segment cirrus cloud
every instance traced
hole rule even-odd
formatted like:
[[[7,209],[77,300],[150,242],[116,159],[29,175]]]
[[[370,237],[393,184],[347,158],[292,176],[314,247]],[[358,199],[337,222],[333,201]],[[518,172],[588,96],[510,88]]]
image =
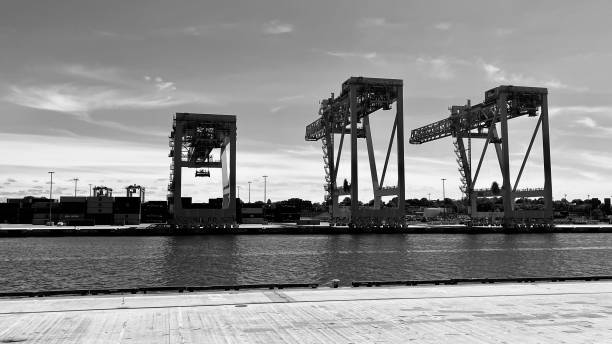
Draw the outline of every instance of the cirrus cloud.
[[[281,22],[277,20],[273,20],[264,24],[263,31],[266,34],[272,35],[276,35],[290,33],[294,30],[294,26],[291,24]]]

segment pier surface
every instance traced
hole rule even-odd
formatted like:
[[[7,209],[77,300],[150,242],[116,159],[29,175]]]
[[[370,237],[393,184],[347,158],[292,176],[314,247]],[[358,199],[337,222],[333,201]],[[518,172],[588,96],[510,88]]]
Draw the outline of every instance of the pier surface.
[[[471,284],[451,286],[294,289],[254,290],[230,292],[210,292],[196,293],[0,299],[0,343],[303,343],[603,343],[612,343],[612,282],[561,282],[524,284],[512,283],[492,284]]]

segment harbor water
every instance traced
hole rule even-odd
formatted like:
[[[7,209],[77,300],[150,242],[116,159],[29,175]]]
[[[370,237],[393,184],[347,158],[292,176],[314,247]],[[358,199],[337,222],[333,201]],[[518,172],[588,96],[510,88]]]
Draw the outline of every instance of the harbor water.
[[[558,276],[612,275],[612,234],[600,233],[554,233],[549,234],[389,234],[323,235],[229,235],[122,237],[100,237],[0,238],[0,292],[94,288],[225,285],[263,283],[301,283],[314,282],[326,285],[333,279],[339,279],[342,286],[357,280],[386,280]]]

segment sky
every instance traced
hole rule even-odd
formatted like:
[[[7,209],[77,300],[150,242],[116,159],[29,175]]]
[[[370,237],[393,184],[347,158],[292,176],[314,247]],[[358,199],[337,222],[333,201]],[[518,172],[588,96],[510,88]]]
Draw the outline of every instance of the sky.
[[[252,201],[263,200],[264,178],[267,174],[267,196],[274,201],[295,197],[322,201],[324,178],[321,143],[304,141],[305,126],[316,119],[320,100],[339,93],[342,82],[352,76],[395,78],[404,80],[406,198],[442,198],[442,177],[447,197],[458,198],[460,181],[451,137],[420,145],[408,144],[411,129],[448,117],[448,106],[482,102],[485,90],[501,85],[548,87],[549,96],[553,197],[562,198],[611,197],[608,178],[612,173],[612,159],[608,147],[612,131],[612,90],[609,65],[612,55],[610,16],[612,4],[606,1],[375,1],[353,0],[325,1],[270,0],[178,1],[138,0],[55,0],[49,2],[2,0],[0,8],[0,199],[28,196],[49,196],[49,171],[54,171],[53,196],[74,194],[74,178],[78,178],[78,195],[89,195],[89,184],[113,187],[116,196],[123,196],[127,185],[138,184],[146,187],[148,200],[165,200],[170,166],[168,139],[174,112],[230,114],[238,116],[237,179],[240,197],[247,201],[249,180]],[[511,177],[515,178],[536,122],[530,117],[510,121]],[[220,171],[212,171],[212,178],[194,178],[194,170],[184,170],[184,195],[202,201],[221,196]],[[377,162],[380,171],[391,130],[393,111],[380,111],[371,116]],[[541,136],[538,136],[519,187],[541,187],[543,183]],[[502,179],[492,150],[487,153],[477,187],[486,187]],[[372,199],[365,143],[360,141],[360,200]],[[342,160],[338,180],[349,177],[348,160]],[[480,155],[481,146],[473,145],[473,159]],[[390,186],[398,179],[393,174],[386,178]]]

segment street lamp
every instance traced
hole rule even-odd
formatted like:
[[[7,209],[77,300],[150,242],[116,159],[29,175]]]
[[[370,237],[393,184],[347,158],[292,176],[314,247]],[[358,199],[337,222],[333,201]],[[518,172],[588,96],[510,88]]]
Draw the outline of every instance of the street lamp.
[[[240,196],[240,186],[237,186],[237,197],[239,200]]]
[[[54,171],[50,171],[48,172],[50,175],[50,188],[49,207],[49,222],[51,225],[52,221],[52,195],[53,177]]]
[[[251,197],[250,199],[251,193],[251,181],[249,181],[248,184],[248,199],[250,205],[251,202]]]
[[[267,201],[267,177],[269,176],[265,175],[263,176],[264,180],[264,205]]]
[[[77,194],[77,182],[80,180],[77,178],[75,178],[73,179],[75,183],[74,195],[76,198]]]
[[[91,198],[92,194],[92,184],[89,184],[89,195]]]

